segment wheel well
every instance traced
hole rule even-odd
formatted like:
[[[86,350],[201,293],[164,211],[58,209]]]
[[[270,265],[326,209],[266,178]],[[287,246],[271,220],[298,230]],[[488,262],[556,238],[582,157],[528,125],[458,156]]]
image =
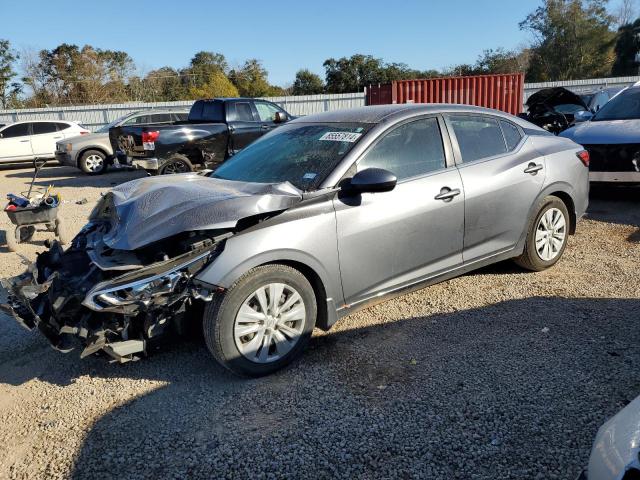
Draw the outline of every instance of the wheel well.
[[[317,316],[316,327],[327,330],[329,326],[328,323],[329,319],[327,310],[326,291],[323,282],[317,273],[310,267],[302,263],[295,261],[286,261],[281,261],[269,262],[265,264],[277,264],[286,265],[301,272],[310,283],[315,293],[317,308]]]
[[[575,234],[577,221],[576,217],[575,206],[573,200],[570,195],[565,192],[561,191],[556,191],[549,195],[557,197],[562,200],[566,207],[569,213],[570,219],[570,223],[569,234]]]

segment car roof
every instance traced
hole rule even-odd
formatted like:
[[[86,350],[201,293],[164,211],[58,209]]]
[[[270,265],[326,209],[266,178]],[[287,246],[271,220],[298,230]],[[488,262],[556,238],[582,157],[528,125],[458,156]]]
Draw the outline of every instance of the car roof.
[[[384,105],[368,106],[349,109],[344,109],[314,114],[294,119],[289,123],[305,123],[309,122],[328,123],[364,123],[375,124],[397,119],[400,117],[408,117],[419,114],[440,113],[476,113],[497,115],[505,117],[512,121],[517,121],[518,118],[500,111],[486,108],[466,105],[452,104],[392,104],[390,105]]]

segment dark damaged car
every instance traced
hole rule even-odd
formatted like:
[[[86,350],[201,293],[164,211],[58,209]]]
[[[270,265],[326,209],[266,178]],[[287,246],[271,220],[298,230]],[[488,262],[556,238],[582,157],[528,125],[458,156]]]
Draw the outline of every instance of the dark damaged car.
[[[634,86],[624,90],[615,96],[596,113],[590,121],[582,123],[564,131],[560,135],[570,139],[583,146],[590,154],[591,161],[590,168],[590,181],[595,182],[632,184],[640,183],[640,86]]]
[[[585,98],[562,87],[554,87],[540,90],[529,97],[526,102],[527,112],[521,115],[521,117],[552,133],[557,134],[565,130],[571,126],[576,119],[576,115],[580,115],[584,112],[590,112],[590,109],[586,102],[592,97]]]
[[[90,221],[65,252],[55,242],[23,275],[3,280],[10,301],[3,307],[27,328],[38,328],[58,350],[69,351],[81,340],[82,357],[100,351],[121,362],[143,356],[155,341],[195,324],[202,327],[208,348],[222,365],[241,375],[262,376],[283,367],[299,355],[316,327],[326,330],[347,313],[406,291],[444,280],[494,262],[512,258],[529,270],[544,270],[559,260],[587,205],[588,181],[588,154],[570,140],[558,138],[516,117],[477,107],[441,105],[389,105],[326,113],[294,120],[257,140],[207,176],[193,173],[136,180],[117,187],[97,204]]]

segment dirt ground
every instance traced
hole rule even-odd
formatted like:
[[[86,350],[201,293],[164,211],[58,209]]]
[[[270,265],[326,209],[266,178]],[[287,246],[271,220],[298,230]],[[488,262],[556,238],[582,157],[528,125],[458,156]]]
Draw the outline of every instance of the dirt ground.
[[[383,303],[345,318],[329,334],[316,334],[304,359],[271,377],[255,380],[237,379],[216,365],[199,339],[167,346],[162,352],[127,365],[110,364],[100,358],[79,359],[76,351],[66,355],[53,351],[39,335],[22,330],[13,320],[0,313],[0,478],[472,478],[574,478],[586,464],[594,435],[601,424],[640,392],[640,187],[592,189],[590,208],[558,265],[546,272],[528,273],[507,262]],[[75,232],[81,228],[97,199],[113,185],[144,175],[139,172],[113,172],[90,178],[67,166],[44,169],[37,185],[54,184],[65,200],[60,215]],[[32,170],[11,168],[0,171],[0,195],[27,190]],[[23,271],[20,255],[6,251],[4,232],[0,232],[0,277]],[[51,233],[40,232],[19,252],[32,261]],[[11,227],[6,216],[0,216],[0,231]]]

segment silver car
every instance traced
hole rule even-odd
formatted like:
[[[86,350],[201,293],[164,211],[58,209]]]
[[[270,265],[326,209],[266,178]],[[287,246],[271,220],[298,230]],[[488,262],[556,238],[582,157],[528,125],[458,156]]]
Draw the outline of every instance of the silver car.
[[[79,336],[84,346],[81,357],[102,350],[120,362],[138,358],[160,336],[183,330],[192,322],[202,322],[207,346],[221,364],[240,375],[261,376],[282,368],[301,353],[315,327],[327,330],[342,316],[405,291],[430,285],[501,260],[514,259],[526,269],[537,271],[553,266],[560,258],[579,218],[585,213],[588,201],[588,154],[572,141],[557,137],[521,119],[495,111],[475,107],[443,105],[388,105],[325,113],[296,119],[259,139],[206,176],[193,173],[140,179],[118,186],[98,203],[89,222],[66,252],[54,244],[25,274],[2,281],[10,293],[6,309],[26,328],[38,327],[58,350],[70,351]]]
[[[148,124],[168,124],[180,121],[186,121],[188,116],[188,110],[181,109],[163,111],[151,110],[133,112],[119,118],[90,134],[76,137],[57,142],[55,156],[60,164],[75,167],[90,175],[104,173],[109,165],[114,161],[114,153],[109,138],[109,129],[114,126]]]

